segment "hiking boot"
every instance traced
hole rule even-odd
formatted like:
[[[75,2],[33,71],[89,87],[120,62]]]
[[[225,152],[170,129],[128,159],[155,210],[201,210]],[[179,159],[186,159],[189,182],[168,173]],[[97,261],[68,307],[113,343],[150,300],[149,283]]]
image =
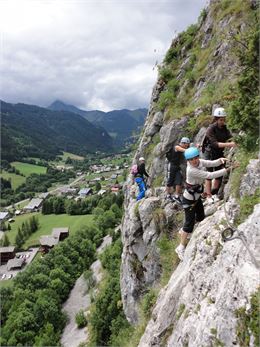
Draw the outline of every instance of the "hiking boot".
[[[175,250],[175,252],[176,252],[178,256],[181,261],[183,260],[185,251],[185,247],[184,246],[180,244]]]
[[[172,196],[173,195],[168,194],[166,197],[166,200],[172,202],[174,202],[174,200]]]
[[[212,197],[208,197],[205,199],[205,203],[208,205],[214,204],[214,198]]]

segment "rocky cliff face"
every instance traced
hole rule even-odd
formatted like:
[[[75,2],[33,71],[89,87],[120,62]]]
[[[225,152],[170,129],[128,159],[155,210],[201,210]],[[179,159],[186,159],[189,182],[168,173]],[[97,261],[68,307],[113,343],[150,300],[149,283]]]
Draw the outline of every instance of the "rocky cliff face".
[[[205,220],[197,227],[185,252],[185,259],[174,272],[167,286],[161,291],[149,322],[138,347],[159,346],[187,346],[191,347],[204,346],[241,346],[237,329],[237,310],[241,308],[250,309],[250,297],[256,290],[259,284],[259,269],[255,266],[254,262],[240,238],[224,243],[220,236],[221,221],[226,220],[222,206],[215,214]],[[257,250],[257,243],[259,236],[260,203],[255,208],[253,213],[244,223],[239,226],[238,230],[246,234],[246,241],[253,255],[259,254],[259,247]],[[257,343],[252,335],[250,345],[254,346],[253,342]],[[234,202],[229,202],[230,208]]]
[[[212,0],[207,8],[202,14],[196,29],[192,28],[192,35],[180,34],[173,42],[160,69],[158,80],[153,90],[150,107],[143,134],[140,140],[134,160],[141,156],[145,156],[151,179],[151,186],[143,200],[136,202],[133,196],[133,184],[130,176],[125,187],[125,212],[122,228],[123,249],[121,271],[121,287],[123,306],[127,319],[134,324],[138,324],[140,300],[149,289],[159,285],[163,269],[158,242],[165,233],[171,238],[177,235],[182,223],[182,213],[179,207],[166,202],[164,189],[165,179],[165,153],[172,145],[177,143],[182,136],[190,136],[195,143],[202,141],[206,128],[210,121],[212,109],[218,104],[224,105],[229,99],[229,89],[240,70],[236,57],[233,53],[234,42],[231,38],[233,29],[247,30],[247,20],[254,9],[254,2],[228,2]],[[250,308],[250,296],[257,290],[259,270],[241,239],[223,242],[220,230],[225,229],[226,221],[234,220],[239,214],[239,201],[233,197],[230,182],[225,186],[226,214],[224,210],[224,200],[206,208],[207,218],[197,226],[186,250],[184,261],[175,268],[167,285],[161,290],[151,317],[139,346],[240,346],[237,328],[236,310],[242,307]],[[237,229],[244,232],[247,242],[253,255],[257,254],[256,243],[259,236],[260,205],[257,204],[252,215]],[[240,198],[245,194],[252,196],[259,185],[259,158],[251,161],[241,179]],[[253,347],[254,338],[251,333],[250,342]],[[167,97],[172,98],[169,103]],[[167,70],[171,77],[166,74]]]

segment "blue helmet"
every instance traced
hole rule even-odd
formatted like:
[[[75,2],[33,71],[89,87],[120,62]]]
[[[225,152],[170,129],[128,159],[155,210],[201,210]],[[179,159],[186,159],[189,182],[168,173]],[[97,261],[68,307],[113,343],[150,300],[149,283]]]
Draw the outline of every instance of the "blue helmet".
[[[187,137],[182,137],[180,141],[180,143],[183,143],[190,144],[190,139]]]
[[[184,155],[186,159],[187,160],[191,159],[200,155],[199,150],[195,147],[192,147],[188,148],[186,151],[185,149]]]

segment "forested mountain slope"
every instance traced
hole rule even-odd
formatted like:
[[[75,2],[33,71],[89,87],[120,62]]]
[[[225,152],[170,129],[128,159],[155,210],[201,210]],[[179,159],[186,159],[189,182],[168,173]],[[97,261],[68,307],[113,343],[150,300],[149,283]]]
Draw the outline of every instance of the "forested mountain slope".
[[[12,104],[1,101],[1,126],[2,148],[2,159],[10,161],[15,160],[19,160],[24,157],[37,157],[47,159],[52,158],[63,151],[68,151],[76,154],[83,155],[90,152],[101,151],[112,151],[112,139],[105,130],[95,126],[79,115],[70,112],[62,111],[54,111],[36,106],[21,104]]]
[[[105,112],[97,110],[91,111],[85,111],[78,108],[72,105],[68,105],[60,101],[56,101],[50,105],[48,109],[57,110],[63,110],[79,114],[95,125],[103,128],[113,137],[114,141],[117,146],[121,146],[125,143],[131,141],[132,133],[139,133],[144,123],[147,113],[147,109],[143,109],[130,110],[126,109],[118,110],[114,110],[109,112]]]

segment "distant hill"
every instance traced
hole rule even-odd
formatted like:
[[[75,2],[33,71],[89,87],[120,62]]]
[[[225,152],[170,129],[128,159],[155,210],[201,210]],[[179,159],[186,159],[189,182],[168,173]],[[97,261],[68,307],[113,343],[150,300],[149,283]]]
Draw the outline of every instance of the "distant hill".
[[[111,138],[105,130],[92,124],[81,116],[71,112],[63,111],[54,111],[36,106],[28,105],[19,103],[17,104],[12,104],[1,101],[1,126],[2,148],[2,159],[10,161],[13,160],[18,160],[24,157],[39,157],[47,159],[54,157],[62,151],[66,151],[77,154],[83,155],[89,152],[101,151],[105,152],[112,151],[113,147]]]
[[[113,138],[116,144],[120,146],[129,141],[134,131],[135,132],[139,132],[144,124],[145,119],[147,114],[147,109],[142,109],[130,110],[126,109],[110,111],[111,112],[105,112],[97,110],[91,111],[85,111],[78,108],[72,105],[65,104],[64,102],[57,100],[48,107],[48,108],[52,110],[67,111],[75,113],[80,115],[95,125],[100,126],[106,130]]]

